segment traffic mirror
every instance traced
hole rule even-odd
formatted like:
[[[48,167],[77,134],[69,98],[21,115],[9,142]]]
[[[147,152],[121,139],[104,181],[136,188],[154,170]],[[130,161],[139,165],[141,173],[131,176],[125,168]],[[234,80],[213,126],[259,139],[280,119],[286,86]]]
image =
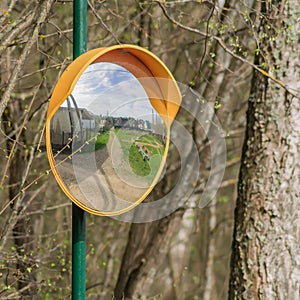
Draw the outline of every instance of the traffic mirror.
[[[177,85],[172,75],[164,64],[152,53],[140,47],[131,45],[119,45],[111,47],[96,49],[87,52],[79,57],[66,69],[57,83],[49,104],[46,122],[46,143],[49,162],[54,175],[61,188],[70,199],[81,208],[93,214],[111,216],[120,214],[128,211],[140,203],[150,194],[163,172],[170,141],[170,128],[179,108],[181,101],[181,96]]]

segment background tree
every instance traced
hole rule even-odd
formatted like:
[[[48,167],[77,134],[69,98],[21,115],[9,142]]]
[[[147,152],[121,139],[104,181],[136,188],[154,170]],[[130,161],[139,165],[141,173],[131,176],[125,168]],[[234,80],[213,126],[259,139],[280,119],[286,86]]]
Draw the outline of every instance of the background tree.
[[[299,54],[300,49],[299,38],[299,22],[300,6],[298,1],[261,1],[256,12],[257,24],[256,30],[257,42],[257,54],[255,58],[255,64],[264,68],[267,73],[281,80],[281,86],[258,72],[254,72],[248,105],[247,118],[247,128],[243,151],[235,216],[235,221],[229,296],[230,299],[299,299],[299,272],[300,268],[299,225],[299,217],[300,201],[299,195],[300,167],[299,160],[300,130],[300,98],[299,84],[300,80],[299,67],[300,63]]]

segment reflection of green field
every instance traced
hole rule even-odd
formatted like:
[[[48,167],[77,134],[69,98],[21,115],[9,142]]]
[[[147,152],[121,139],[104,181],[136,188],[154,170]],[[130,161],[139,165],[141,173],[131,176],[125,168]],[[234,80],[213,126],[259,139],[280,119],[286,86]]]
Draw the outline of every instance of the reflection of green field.
[[[150,174],[151,173],[151,169],[148,161],[144,161],[142,156],[141,153],[139,153],[135,145],[133,144],[132,144],[129,150],[129,162],[133,172],[137,175],[140,176],[146,176]]]
[[[87,153],[96,151],[105,147],[109,139],[110,133],[110,131],[107,131],[103,133],[98,133],[96,141],[92,141],[88,144],[84,146],[81,152],[83,153]]]
[[[164,149],[163,143],[155,137],[150,134],[145,134],[141,136],[141,131],[131,130],[118,129],[115,132],[120,142],[124,155],[128,155],[128,159],[133,172],[139,176],[146,176],[150,175],[149,179],[153,180],[160,166]],[[144,160],[142,155],[136,146],[136,144],[143,146],[147,149],[150,155],[150,160]]]
[[[110,133],[110,131],[106,131],[106,132],[100,134],[97,139],[95,143],[95,151],[99,149],[101,149],[105,147],[109,139]]]

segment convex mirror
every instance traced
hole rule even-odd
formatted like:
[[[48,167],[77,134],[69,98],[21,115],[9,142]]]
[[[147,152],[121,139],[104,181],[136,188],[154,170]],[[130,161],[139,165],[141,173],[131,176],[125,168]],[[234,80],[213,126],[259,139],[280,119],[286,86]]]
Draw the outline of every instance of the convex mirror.
[[[46,142],[48,158],[56,180],[69,198],[76,204],[92,214],[113,216],[126,212],[142,202],[150,193],[158,181],[163,172],[170,141],[170,128],[180,106],[181,96],[175,80],[164,64],[150,52],[142,48],[131,45],[119,45],[114,47],[95,49],[87,52],[78,58],[64,71],[55,88],[49,104],[46,123]]]

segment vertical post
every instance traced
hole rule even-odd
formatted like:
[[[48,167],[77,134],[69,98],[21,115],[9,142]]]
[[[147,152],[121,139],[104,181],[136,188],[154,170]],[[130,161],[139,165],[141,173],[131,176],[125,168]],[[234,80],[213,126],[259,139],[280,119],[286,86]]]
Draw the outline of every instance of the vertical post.
[[[73,203],[72,206],[72,300],[84,300],[86,292],[86,220],[85,211],[80,208]],[[87,0],[74,0],[73,5],[73,59],[75,59],[86,51],[87,20]]]

